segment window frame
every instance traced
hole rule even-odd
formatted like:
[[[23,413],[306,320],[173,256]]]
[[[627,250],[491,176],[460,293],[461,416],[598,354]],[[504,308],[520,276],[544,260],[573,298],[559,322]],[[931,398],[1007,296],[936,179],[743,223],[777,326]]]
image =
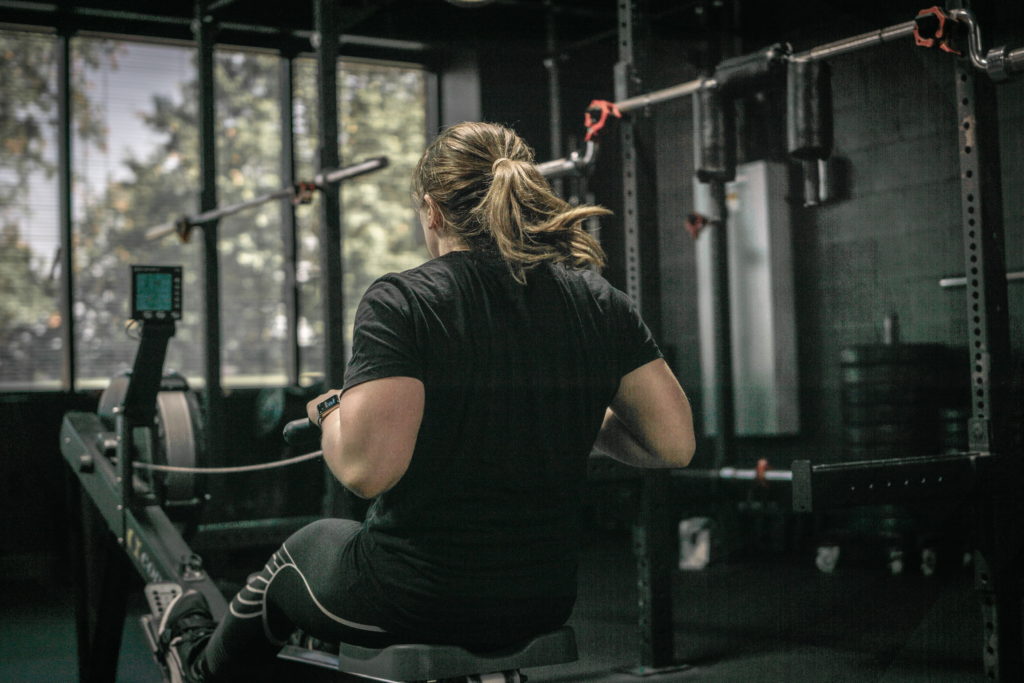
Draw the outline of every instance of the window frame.
[[[50,35],[55,42],[58,107],[56,127],[58,227],[61,256],[61,279],[57,301],[61,318],[61,359],[59,392],[69,394],[95,390],[93,386],[83,387],[77,362],[77,344],[75,335],[74,224],[72,195],[75,189],[73,174],[74,147],[71,105],[71,70],[72,38],[88,38],[126,41],[148,44],[180,46],[200,50],[199,41],[170,37],[114,33],[88,30],[77,31],[51,26],[4,24],[5,31]],[[300,285],[296,277],[299,226],[291,203],[282,202],[280,227],[285,253],[282,298],[286,310],[287,326],[284,370],[287,385],[297,386],[303,378],[298,330]],[[279,103],[282,139],[280,169],[282,186],[295,182],[294,76],[297,59],[317,58],[316,52],[285,47],[281,49],[225,42],[213,44],[213,50],[243,51],[276,55],[280,72]],[[339,51],[336,57],[337,69],[345,62],[358,62],[419,69],[424,76],[425,136],[428,140],[438,127],[440,105],[436,58],[421,45],[411,44],[391,55],[373,56]],[[1,386],[0,394],[53,393],[56,388],[50,382]],[[233,382],[229,379],[226,384],[233,389],[263,387],[258,383]],[[225,378],[221,368],[215,386],[218,392]],[[210,354],[210,341],[204,333],[203,352]],[[199,108],[204,107],[204,93],[201,86]],[[212,150],[200,148],[199,156],[211,154]],[[207,384],[205,376],[195,387],[202,388]],[[214,144],[212,140],[203,140],[202,148]],[[422,59],[410,60],[410,54]],[[215,353],[222,353],[219,343]],[[214,251],[213,262],[219,262]],[[342,237],[346,227],[342,221]]]

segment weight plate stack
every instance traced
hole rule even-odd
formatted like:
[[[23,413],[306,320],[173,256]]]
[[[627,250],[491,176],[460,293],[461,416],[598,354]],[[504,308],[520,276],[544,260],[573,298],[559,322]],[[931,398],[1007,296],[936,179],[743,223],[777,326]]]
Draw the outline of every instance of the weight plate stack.
[[[840,358],[841,367],[844,450],[846,458],[857,460],[902,457],[940,452],[939,414],[949,397],[949,352],[946,346],[936,344],[865,344],[843,349]]]
[[[954,453],[967,451],[969,443],[968,424],[970,413],[966,407],[950,407],[941,409],[938,430],[941,453]]]

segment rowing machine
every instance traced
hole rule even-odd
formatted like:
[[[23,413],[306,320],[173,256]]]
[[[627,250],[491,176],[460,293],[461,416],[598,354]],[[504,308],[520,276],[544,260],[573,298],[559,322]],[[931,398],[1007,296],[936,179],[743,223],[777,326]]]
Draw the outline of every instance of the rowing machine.
[[[61,451],[81,487],[98,509],[104,537],[117,539],[107,558],[99,557],[83,543],[83,570],[75,583],[84,587],[89,573],[104,574],[103,566],[122,566],[124,553],[143,580],[150,613],[140,617],[144,633],[155,656],[158,649],[158,625],[165,608],[182,591],[195,588],[205,596],[214,620],[221,620],[228,609],[226,600],[186,541],[196,525],[204,498],[193,473],[169,471],[163,468],[194,468],[202,461],[202,422],[198,404],[183,376],[162,372],[167,345],[181,316],[181,267],[132,266],[133,319],[141,324],[140,342],[132,370],[114,377],[100,399],[98,413],[70,412],[64,416],[61,432]],[[373,650],[345,644],[329,651],[287,645],[277,658],[285,680],[336,680],[341,671],[380,681],[444,679],[452,683],[515,682],[526,680],[517,669],[576,660],[576,648],[572,629],[566,627],[497,652],[471,653],[459,647],[404,644]],[[79,659],[80,678],[84,681],[115,680],[128,578],[107,572],[101,590],[78,601]],[[320,432],[304,418],[286,424],[283,437],[295,447],[314,446]]]

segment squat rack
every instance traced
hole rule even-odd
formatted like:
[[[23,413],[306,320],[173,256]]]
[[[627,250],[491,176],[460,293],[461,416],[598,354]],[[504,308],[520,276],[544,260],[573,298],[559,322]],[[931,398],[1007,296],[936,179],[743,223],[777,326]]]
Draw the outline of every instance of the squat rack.
[[[815,72],[807,65],[913,36],[917,45],[960,54],[955,45],[967,39],[955,69],[967,315],[971,361],[972,412],[967,453],[819,465],[794,460],[791,473],[775,478],[793,482],[793,511],[808,512],[832,507],[967,498],[976,501],[978,537],[975,559],[975,582],[984,615],[983,662],[988,680],[1007,681],[1023,679],[1021,588],[1014,572],[1023,541],[1013,518],[1019,507],[1010,501],[1021,484],[1021,454],[1012,450],[1009,419],[1010,348],[997,116],[994,85],[1024,71],[1024,48],[995,47],[983,53],[980,26],[962,1],[948,11],[935,6],[921,11],[915,19],[794,53],[785,43],[719,63],[713,74],[659,90],[637,94],[643,71],[636,68],[637,44],[643,34],[644,0],[620,0],[618,7],[619,60],[615,67],[615,102],[594,101],[587,118],[589,142],[610,115],[617,116],[695,94],[695,135],[701,143],[698,180],[710,183],[717,214],[707,222],[720,227],[712,232],[713,325],[717,359],[713,381],[719,388],[714,408],[719,418],[710,478],[744,478],[726,465],[732,448],[733,410],[725,187],[736,171],[732,150],[720,140],[728,137],[729,118],[722,116],[721,100],[763,82],[779,67],[789,68],[790,84],[803,68],[806,79],[820,79],[824,63]],[[629,671],[639,676],[679,669],[673,653],[670,548],[675,547],[668,507],[667,472],[646,472],[642,475],[639,514],[633,531],[638,580],[640,663]],[[637,151],[644,143],[643,122],[625,117],[620,128],[626,292],[642,307],[641,213],[654,207],[653,182],[638,183]],[[818,203],[820,177],[831,146],[830,96],[825,72],[825,89],[793,119],[794,95],[790,89],[789,149],[804,164],[806,204]],[[597,155],[590,141],[585,151],[537,165],[542,174],[552,178],[587,172]],[[594,128],[591,111],[603,114]]]

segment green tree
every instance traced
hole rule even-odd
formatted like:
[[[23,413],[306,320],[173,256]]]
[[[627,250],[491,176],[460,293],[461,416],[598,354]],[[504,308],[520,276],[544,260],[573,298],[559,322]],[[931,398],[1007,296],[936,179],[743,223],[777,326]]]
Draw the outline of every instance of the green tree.
[[[147,227],[193,211],[199,183],[197,160],[196,83],[183,83],[180,98],[154,98],[142,117],[161,141],[145,158],[127,158],[128,179],[112,183],[87,208],[79,229],[76,257],[80,310],[80,365],[111,370],[112,365],[130,359],[130,340],[112,341],[110,333],[124,318],[126,296],[124,277],[129,262],[186,263],[186,285],[194,304],[176,340],[177,356],[169,358],[173,366],[194,372],[199,368],[198,301],[198,247],[173,241],[147,242],[141,237]],[[414,69],[359,64],[344,66],[341,73],[342,157],[346,163],[387,153],[392,167],[342,187],[347,274],[344,283],[350,317],[364,288],[379,274],[416,265],[423,260],[409,198],[409,175],[423,145],[424,109],[422,73]],[[218,230],[222,293],[223,361],[226,376],[281,376],[285,349],[282,294],[283,270],[279,204],[271,203],[221,221]],[[276,58],[248,53],[219,51],[216,62],[218,200],[221,205],[246,200],[281,187],[279,157],[281,145]],[[304,315],[308,349],[305,368],[319,372],[322,349],[317,206],[300,207]],[[298,118],[299,175],[308,178],[313,174],[310,151],[316,149],[315,92],[311,60],[300,61],[295,107]]]
[[[0,381],[55,380],[60,354],[59,328],[62,323],[56,301],[54,258],[36,252],[27,237],[45,232],[49,243],[55,243],[59,225],[39,225],[29,199],[40,200],[39,181],[51,182],[56,170],[55,130],[57,125],[58,97],[56,74],[56,40],[50,36],[25,32],[0,31],[0,359]],[[83,70],[103,64],[116,65],[118,50],[112,43],[81,51],[72,64],[72,81],[81,85],[72,92],[72,121],[77,138],[101,148],[106,144],[107,132],[101,122],[99,105],[89,96],[89,83],[82,78]],[[55,191],[49,202],[56,203]]]

